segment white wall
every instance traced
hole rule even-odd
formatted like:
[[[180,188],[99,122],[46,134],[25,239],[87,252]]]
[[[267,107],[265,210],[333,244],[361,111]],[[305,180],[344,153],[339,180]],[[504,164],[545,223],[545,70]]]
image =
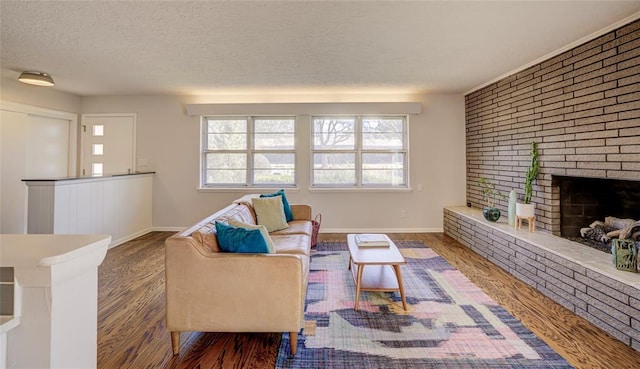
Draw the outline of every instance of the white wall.
[[[54,88],[38,86],[27,85],[16,80],[20,73],[15,73],[15,78],[11,78],[7,76],[8,72],[4,71],[0,81],[0,100],[67,112],[73,113],[77,114],[80,108],[80,97],[76,95],[60,91]]]
[[[184,227],[192,224],[226,205],[247,192],[198,192],[199,168],[199,118],[185,115],[184,104],[200,102],[237,103],[274,102],[325,102],[348,101],[355,102],[414,101],[423,103],[423,114],[410,116],[410,175],[413,192],[309,192],[309,139],[298,140],[299,160],[299,191],[287,191],[292,203],[310,203],[316,212],[323,213],[323,231],[380,229],[390,231],[442,230],[442,207],[446,205],[460,205],[465,203],[465,145],[464,100],[463,95],[371,96],[306,96],[304,101],[298,96],[261,97],[218,97],[214,100],[194,97],[158,97],[150,96],[86,97],[81,100],[81,113],[137,113],[137,144],[138,170],[155,170],[153,201],[153,224],[156,228]],[[308,127],[299,127],[299,135],[308,132]],[[148,160],[148,167],[140,166],[141,159]],[[406,218],[399,216],[404,209]],[[419,183],[424,188],[418,192]]]
[[[192,224],[243,194],[230,192],[216,193],[197,191],[199,171],[199,119],[185,115],[184,105],[188,103],[333,102],[391,102],[414,101],[423,103],[423,113],[410,116],[410,178],[413,191],[396,193],[382,192],[310,192],[308,173],[308,140],[301,140],[299,150],[302,165],[299,169],[299,191],[289,192],[292,202],[308,203],[324,215],[323,230],[354,230],[375,229],[415,231],[422,230],[438,230],[442,228],[442,207],[446,205],[460,205],[465,203],[465,140],[464,99],[462,95],[302,95],[276,95],[196,97],[120,96],[112,97],[80,97],[52,89],[25,85],[3,76],[0,100],[77,113],[137,113],[137,144],[138,170],[155,170],[153,201],[153,226],[157,228],[166,227],[184,227]],[[400,218],[401,210],[406,210],[407,218]],[[140,159],[147,159],[148,165],[142,167]],[[422,184],[424,191],[418,191],[418,184]],[[308,132],[308,128],[301,127],[300,132]]]

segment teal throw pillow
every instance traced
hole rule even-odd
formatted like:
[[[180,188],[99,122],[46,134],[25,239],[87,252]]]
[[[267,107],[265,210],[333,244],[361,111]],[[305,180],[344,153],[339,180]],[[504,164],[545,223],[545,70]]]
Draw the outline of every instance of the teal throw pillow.
[[[257,225],[244,223],[232,218],[228,220],[229,225],[240,228],[251,229],[249,230],[258,229],[262,234],[263,238],[264,238],[269,250],[269,253],[275,253],[275,247],[266,227],[263,225]]]
[[[294,220],[290,205],[286,197],[285,193],[283,189],[280,190],[274,193],[268,194],[261,194],[260,197],[270,197],[281,196],[282,201],[285,215],[286,221],[289,222]]]
[[[216,221],[215,225],[217,233],[217,239],[221,250],[225,252],[240,253],[269,253],[269,248],[262,234],[259,229],[250,230],[248,229],[231,226]]]

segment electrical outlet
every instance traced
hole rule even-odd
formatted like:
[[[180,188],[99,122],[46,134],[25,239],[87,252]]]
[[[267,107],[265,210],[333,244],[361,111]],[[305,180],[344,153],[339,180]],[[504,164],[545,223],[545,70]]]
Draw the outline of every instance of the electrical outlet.
[[[401,210],[400,215],[401,218],[406,218],[407,216],[406,210]]]

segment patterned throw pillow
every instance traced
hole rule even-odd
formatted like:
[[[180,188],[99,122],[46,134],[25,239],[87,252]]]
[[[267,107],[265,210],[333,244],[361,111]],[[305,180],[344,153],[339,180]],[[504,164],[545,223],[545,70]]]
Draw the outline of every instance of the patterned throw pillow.
[[[243,228],[240,228],[218,222],[216,222],[215,225],[217,233],[217,240],[222,251],[236,253],[269,253],[269,249],[263,236],[259,229],[251,230]]]

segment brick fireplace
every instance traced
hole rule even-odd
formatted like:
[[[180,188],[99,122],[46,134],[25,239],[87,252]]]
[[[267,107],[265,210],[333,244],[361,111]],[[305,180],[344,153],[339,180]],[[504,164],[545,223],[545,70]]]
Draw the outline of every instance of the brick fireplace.
[[[467,200],[475,207],[481,208],[485,204],[477,184],[478,177],[486,177],[505,194],[515,188],[521,196],[524,174],[529,163],[529,151],[532,140],[539,143],[541,170],[534,188],[538,228],[556,235],[562,234],[559,178],[576,177],[640,181],[640,20],[637,20],[551,58],[466,95]],[[506,213],[507,203],[503,201],[497,205]]]
[[[465,96],[466,113],[467,201],[475,208],[482,208],[485,203],[477,183],[479,178],[485,177],[505,194],[514,189],[522,196],[524,175],[530,162],[529,155],[531,142],[538,142],[541,166],[532,200],[536,205],[537,226],[541,231],[534,234],[516,230],[504,223],[492,223],[485,221],[479,210],[460,207],[444,208],[444,229],[447,234],[633,348],[640,351],[640,323],[639,274],[615,270],[608,255],[585,247],[577,252],[575,243],[558,237],[566,232],[575,233],[583,221],[588,225],[592,218],[614,210],[598,208],[600,203],[623,204],[619,217],[640,217],[623,209],[629,205],[637,215],[640,189],[640,20],[636,20],[540,63],[488,85]],[[582,218],[573,223],[561,220],[561,213],[567,211],[576,219],[576,212],[581,212]],[[562,212],[561,199],[575,202]],[[507,214],[506,200],[497,205]],[[582,214],[597,207],[598,214]],[[614,189],[619,192],[614,201],[610,194]],[[582,190],[591,186],[590,194]]]

